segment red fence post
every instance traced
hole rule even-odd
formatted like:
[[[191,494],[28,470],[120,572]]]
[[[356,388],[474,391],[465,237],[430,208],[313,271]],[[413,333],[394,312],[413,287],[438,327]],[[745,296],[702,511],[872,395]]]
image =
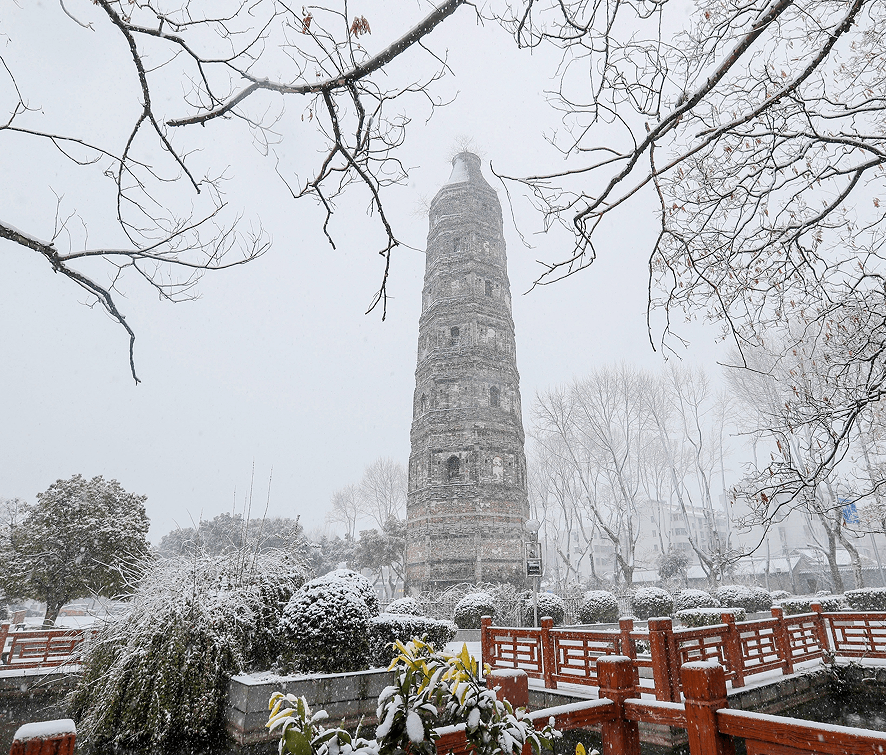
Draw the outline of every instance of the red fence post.
[[[678,662],[675,652],[676,644],[673,637],[672,620],[668,618],[651,618],[648,622],[648,630],[655,691],[656,699],[662,701],[679,702],[680,696],[679,679],[677,675]]]
[[[734,744],[730,736],[721,734],[718,729],[716,711],[720,708],[728,708],[728,703],[724,668],[717,663],[708,661],[685,663],[682,668],[682,680],[685,702],[686,727],[689,741],[690,755],[735,755]]]
[[[779,606],[774,606],[771,610],[771,615],[776,621],[773,632],[776,646],[779,654],[782,659],[782,665],[783,673],[788,674],[793,673],[793,657],[790,637],[783,614],[783,609]]]
[[[9,633],[10,625],[7,621],[4,623],[0,624],[0,655],[5,648],[5,644]]]
[[[498,669],[490,671],[486,678],[487,688],[496,690],[498,699],[508,700],[515,709],[521,707],[528,710],[529,706],[528,685],[528,675],[523,669]]]
[[[10,751],[10,755],[73,755],[76,741],[76,729],[72,720],[68,719],[50,721],[27,724],[19,727],[15,734]]]
[[[556,670],[556,657],[553,640],[551,633],[553,626],[553,618],[544,616],[541,620],[541,638],[542,668],[545,687],[548,689],[557,689],[557,683],[554,677]]]
[[[831,645],[828,639],[828,634],[821,604],[818,601],[811,603],[811,609],[814,614],[815,629],[819,644],[824,653],[828,653],[832,651]],[[834,652],[837,649],[833,648]]]
[[[603,755],[640,755],[639,723],[624,719],[624,701],[637,695],[635,680],[637,676],[636,664],[627,656],[603,656],[597,659],[597,670],[599,685],[599,696],[612,700],[616,704],[617,715],[615,720],[602,722]]]
[[[733,688],[739,688],[744,686],[744,664],[743,655],[739,630],[736,625],[735,616],[731,613],[723,613],[721,616],[721,621],[727,625],[724,647],[726,658],[732,674],[732,682]]]
[[[619,618],[620,636],[620,653],[632,659],[636,659],[636,650],[630,634],[633,630],[634,623],[632,618]]]
[[[481,669],[485,663],[494,668],[492,654],[492,644],[491,631],[492,617],[484,615],[481,619]]]

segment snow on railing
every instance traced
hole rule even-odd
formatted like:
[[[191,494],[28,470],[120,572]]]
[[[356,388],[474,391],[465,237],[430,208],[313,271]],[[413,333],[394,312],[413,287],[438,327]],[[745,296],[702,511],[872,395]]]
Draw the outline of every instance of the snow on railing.
[[[886,658],[886,613],[860,612],[823,612],[819,603],[812,603],[812,613],[785,617],[780,607],[774,607],[770,618],[739,622],[729,612],[722,615],[722,624],[704,627],[674,629],[670,618],[649,619],[647,630],[634,629],[632,620],[622,619],[618,630],[554,629],[550,618],[543,619],[541,628],[494,627],[489,618],[484,618],[481,633],[483,662],[494,668],[522,668],[532,677],[544,680],[545,686],[552,689],[562,682],[597,686],[597,662],[602,657],[619,654],[636,659],[639,667],[652,668],[652,679],[657,699],[672,702],[680,699],[679,670],[684,664],[699,661],[713,661],[722,665],[727,680],[736,688],[744,686],[746,676],[773,671],[791,674],[796,663],[815,659],[827,654],[849,657]],[[649,654],[635,652],[638,642],[649,643]]]
[[[531,713],[531,719],[546,723],[551,719],[560,731],[581,730],[599,725],[606,755],[641,755],[639,723],[664,725],[686,729],[690,755],[734,755],[735,749],[732,737],[744,738],[748,755],[776,752],[797,755],[811,754],[832,755],[860,754],[881,755],[886,752],[886,733],[836,725],[816,723],[778,716],[729,709],[725,670],[722,665],[711,661],[686,662],[678,671],[684,698],[680,703],[640,699],[637,661],[625,656],[599,656],[596,666],[600,699],[543,709]],[[438,755],[466,755],[470,752],[463,725],[437,729],[436,748]],[[530,755],[532,749],[525,744],[522,755]]]

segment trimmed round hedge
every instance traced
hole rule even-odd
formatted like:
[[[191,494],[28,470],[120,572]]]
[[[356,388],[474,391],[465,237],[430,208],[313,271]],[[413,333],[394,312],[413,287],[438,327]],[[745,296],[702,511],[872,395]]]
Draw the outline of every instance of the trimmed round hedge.
[[[674,610],[674,599],[666,590],[655,587],[645,587],[637,589],[632,598],[632,611],[639,619],[644,620],[654,617],[669,616]]]
[[[619,620],[619,607],[617,599],[611,592],[600,590],[592,590],[585,593],[579,609],[579,620],[581,624],[604,623],[613,623]]]
[[[490,616],[495,618],[495,606],[493,597],[485,592],[474,592],[464,596],[456,606],[454,613],[454,620],[459,629],[478,629],[481,625],[482,616]]]
[[[718,601],[710,594],[702,590],[687,588],[678,591],[674,596],[674,610],[678,612],[691,609],[712,608],[717,608],[719,605]]]
[[[773,603],[771,594],[766,590],[760,587],[747,585],[723,585],[716,592],[716,597],[722,607],[742,607],[749,613],[764,611],[770,609]]]
[[[338,569],[311,580],[310,584],[320,586],[329,585],[337,589],[344,586],[357,595],[363,602],[369,611],[371,616],[375,616],[380,613],[380,609],[378,597],[370,581],[361,574],[349,569]]]
[[[423,612],[419,603],[413,598],[408,596],[392,601],[386,608],[385,613],[392,614],[399,614],[415,616],[422,616]]]
[[[539,623],[543,617],[552,617],[554,625],[560,625],[564,622],[566,611],[566,605],[562,598],[552,593],[537,593],[537,612]],[[524,627],[533,625],[535,611],[532,594],[521,602],[521,616]]]
[[[288,642],[288,648],[282,658],[289,666],[304,672],[319,673],[338,673],[366,669],[369,652],[368,630],[371,614],[363,600],[345,581],[320,582],[313,580],[296,592],[285,607],[280,624],[281,632]]]

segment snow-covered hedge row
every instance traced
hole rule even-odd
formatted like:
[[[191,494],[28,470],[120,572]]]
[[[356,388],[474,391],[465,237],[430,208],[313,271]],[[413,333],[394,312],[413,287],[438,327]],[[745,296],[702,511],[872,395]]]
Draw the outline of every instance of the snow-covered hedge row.
[[[807,613],[811,612],[811,603],[816,602],[821,604],[823,611],[838,611],[844,608],[843,595],[832,595],[828,596],[821,596],[781,599],[780,604],[785,614],[792,615]]]
[[[864,588],[860,589],[846,591],[845,596],[846,602],[851,609],[858,611],[886,611],[886,588]]]
[[[732,614],[737,622],[746,621],[746,613],[744,609],[739,607],[731,608],[695,608],[682,610],[677,612],[676,616],[683,625],[687,627],[695,627],[710,626],[722,623],[722,614],[727,613]]]
[[[391,662],[395,654],[391,644],[398,640],[405,643],[415,638],[423,639],[433,645],[435,649],[442,650],[455,636],[457,628],[453,622],[414,615],[384,613],[370,619],[368,627],[369,635],[369,657],[370,665],[378,667],[387,667]]]
[[[773,602],[771,594],[766,590],[760,587],[745,585],[724,585],[717,590],[715,596],[720,605],[724,607],[742,607],[749,613],[765,611],[771,608]]]
[[[583,624],[602,623],[612,623],[619,620],[619,608],[617,599],[611,592],[600,590],[590,590],[584,594],[578,613],[579,622]]]
[[[554,625],[562,625],[564,621],[566,612],[566,605],[562,598],[552,593],[539,593],[537,597],[537,612],[539,623],[543,617],[552,617]],[[524,626],[532,626],[535,615],[533,597],[530,593],[521,603],[521,618]]]
[[[637,618],[644,620],[654,617],[670,616],[674,607],[674,599],[667,591],[656,587],[644,587],[636,590],[632,597],[632,611]]]
[[[485,592],[475,592],[465,595],[456,605],[453,619],[459,629],[478,629],[481,625],[482,616],[490,616],[495,618],[495,603],[493,597]]]
[[[385,612],[389,614],[403,614],[415,616],[422,616],[423,612],[418,602],[412,597],[407,596],[393,601],[386,607]]]
[[[697,589],[686,588],[676,592],[674,596],[674,610],[678,612],[691,609],[702,608],[716,608],[720,605],[717,600],[707,592]]]
[[[119,747],[131,751],[206,749],[224,735],[224,708],[230,675],[269,668],[282,649],[279,623],[283,606],[304,580],[303,566],[280,554],[242,555],[237,556],[174,558],[149,563],[124,613],[97,627],[99,634],[86,644],[78,685],[68,700],[70,713],[78,722],[78,742],[93,751],[111,751]]]

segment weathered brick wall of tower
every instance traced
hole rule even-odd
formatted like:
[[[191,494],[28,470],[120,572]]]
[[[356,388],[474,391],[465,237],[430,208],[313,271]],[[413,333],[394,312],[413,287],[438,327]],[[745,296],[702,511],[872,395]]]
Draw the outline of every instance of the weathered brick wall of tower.
[[[410,589],[438,588],[465,581],[510,581],[523,579],[523,525],[528,517],[524,437],[501,209],[496,193],[483,178],[479,157],[463,152],[454,158],[452,175],[431,203],[414,399],[407,507],[407,578]]]

